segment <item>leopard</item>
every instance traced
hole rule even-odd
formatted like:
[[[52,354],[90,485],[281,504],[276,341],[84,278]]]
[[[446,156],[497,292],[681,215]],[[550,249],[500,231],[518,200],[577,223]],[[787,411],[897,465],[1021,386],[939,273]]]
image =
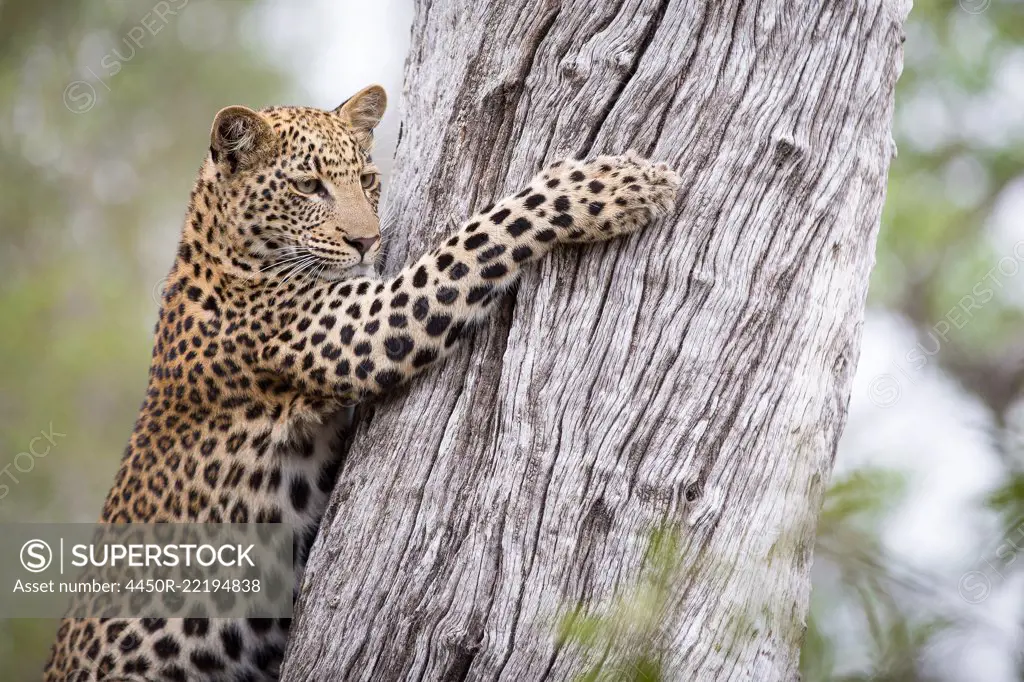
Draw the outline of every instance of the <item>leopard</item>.
[[[174,260],[161,297],[145,397],[102,511],[99,523],[285,523],[302,541],[294,562],[300,575],[343,463],[342,442],[351,431],[353,407],[379,400],[445,359],[476,324],[483,322],[525,269],[560,247],[623,238],[669,214],[681,183],[674,170],[633,153],[557,160],[540,170],[522,190],[486,206],[466,219],[452,235],[390,276],[377,274],[382,248],[380,215],[381,173],[372,158],[374,133],[386,109],[387,95],[381,86],[372,84],[332,110],[293,106],[254,109],[238,105],[219,110],[212,124],[209,148],[193,186]],[[43,672],[44,682],[138,680],[157,682],[270,682],[278,679],[291,623],[289,618],[162,618],[64,618]]]

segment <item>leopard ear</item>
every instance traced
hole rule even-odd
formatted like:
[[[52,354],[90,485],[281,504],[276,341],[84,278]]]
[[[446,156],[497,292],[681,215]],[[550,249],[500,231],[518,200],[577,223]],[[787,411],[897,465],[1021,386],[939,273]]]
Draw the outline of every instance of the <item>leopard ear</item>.
[[[335,109],[334,113],[341,117],[358,133],[369,134],[378,125],[385,111],[387,103],[386,91],[380,85],[371,85],[361,90]]]
[[[274,135],[270,125],[260,114],[244,106],[230,106],[219,111],[212,125],[210,147],[211,157],[215,164],[224,164],[232,173],[252,167],[272,154],[274,147]]]

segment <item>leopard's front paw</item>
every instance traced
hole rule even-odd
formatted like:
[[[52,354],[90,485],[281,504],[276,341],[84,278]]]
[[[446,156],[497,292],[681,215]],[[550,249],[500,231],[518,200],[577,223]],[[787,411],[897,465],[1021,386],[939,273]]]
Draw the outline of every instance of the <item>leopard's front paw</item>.
[[[598,241],[631,233],[668,212],[673,205],[680,183],[679,176],[664,163],[654,163],[639,156],[633,151],[620,156],[602,156],[590,161],[565,160],[548,167],[541,175],[540,180],[546,188],[557,193],[552,204],[557,214],[552,217],[552,222],[560,228],[560,241],[572,243]]]

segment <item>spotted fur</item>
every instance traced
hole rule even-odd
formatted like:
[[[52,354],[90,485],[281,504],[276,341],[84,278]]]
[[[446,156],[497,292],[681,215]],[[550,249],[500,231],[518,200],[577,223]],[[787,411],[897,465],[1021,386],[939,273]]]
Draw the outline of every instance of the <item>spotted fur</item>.
[[[333,111],[286,107],[253,111],[239,106],[222,110],[213,124],[210,152],[195,184],[177,254],[162,301],[146,398],[102,513],[103,522],[283,522],[291,525],[309,548],[340,466],[338,443],[346,427],[350,406],[386,393],[442,360],[458,342],[469,324],[484,317],[522,269],[559,245],[604,240],[633,232],[670,207],[679,184],[674,172],[631,155],[552,163],[523,190],[470,217],[454,235],[391,278],[376,277],[371,269],[379,249],[379,176],[370,159],[372,131],[384,110],[384,91],[374,85]],[[210,620],[184,617],[136,620],[65,619],[43,677],[49,682],[63,681],[71,670],[88,670],[93,679],[229,682],[276,680],[290,623],[274,619]],[[299,553],[297,569],[301,572],[305,549]]]

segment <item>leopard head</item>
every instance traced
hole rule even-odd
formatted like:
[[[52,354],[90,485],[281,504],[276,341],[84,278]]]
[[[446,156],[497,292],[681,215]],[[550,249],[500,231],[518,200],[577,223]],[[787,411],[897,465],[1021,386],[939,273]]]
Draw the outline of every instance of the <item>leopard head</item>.
[[[257,111],[241,106],[226,107],[217,114],[211,130],[210,153],[202,174],[215,193],[222,226],[213,232],[224,241],[221,253],[232,266],[249,277],[281,277],[302,273],[334,280],[371,269],[380,251],[380,224],[377,212],[380,193],[380,174],[370,158],[374,131],[386,108],[386,94],[380,86],[368,86],[332,111],[300,107],[274,107]]]

